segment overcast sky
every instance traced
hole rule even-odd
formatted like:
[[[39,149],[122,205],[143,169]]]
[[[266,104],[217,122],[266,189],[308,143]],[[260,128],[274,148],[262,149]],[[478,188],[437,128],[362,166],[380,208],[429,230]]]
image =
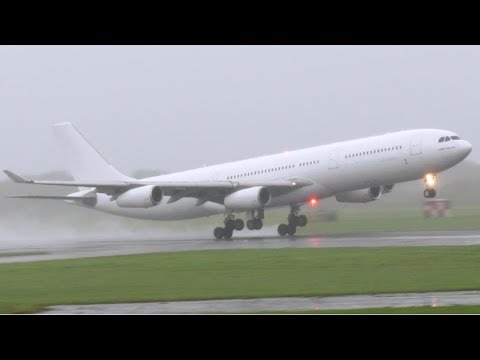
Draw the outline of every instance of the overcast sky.
[[[480,65],[480,47],[476,46],[0,46],[0,168],[31,174],[65,169],[55,144],[51,124],[68,121],[73,122],[107,159],[121,171],[129,173],[141,168],[174,171],[306,147],[404,129],[429,127],[453,130],[473,143],[474,149],[469,158],[480,163]]]

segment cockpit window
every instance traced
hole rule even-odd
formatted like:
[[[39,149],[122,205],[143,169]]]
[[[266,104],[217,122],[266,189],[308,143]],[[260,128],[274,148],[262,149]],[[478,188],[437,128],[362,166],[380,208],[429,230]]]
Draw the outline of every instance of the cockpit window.
[[[439,142],[444,142],[445,138],[446,137],[441,137],[439,140]]]
[[[450,141],[450,137],[447,136],[445,139],[445,142]]]
[[[457,136],[451,136],[451,140],[459,140],[461,139]]]

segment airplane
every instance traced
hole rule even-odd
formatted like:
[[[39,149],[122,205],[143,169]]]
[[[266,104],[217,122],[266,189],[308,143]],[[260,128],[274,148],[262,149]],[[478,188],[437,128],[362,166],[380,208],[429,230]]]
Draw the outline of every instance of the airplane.
[[[67,159],[68,168],[75,181],[47,181],[27,179],[8,170],[4,170],[7,176],[16,183],[78,187],[78,191],[65,196],[27,195],[8,196],[12,198],[64,200],[68,203],[116,215],[150,220],[180,220],[224,214],[224,225],[215,228],[213,234],[216,239],[231,239],[234,231],[244,230],[244,221],[235,215],[246,213],[246,225],[249,230],[258,230],[262,228],[266,209],[289,206],[290,210],[286,223],[279,224],[277,231],[280,236],[294,236],[298,227],[307,226],[307,217],[300,213],[300,207],[306,204],[315,205],[319,200],[334,196],[338,202],[351,203],[365,203],[378,200],[384,194],[391,193],[395,184],[420,179],[424,180],[424,198],[436,197],[435,187],[437,174],[458,164],[470,154],[472,145],[452,131],[433,129],[418,129],[401,131],[265,156],[152,177],[137,179],[122,174],[103,158],[71,123],[61,123],[53,126],[55,134]]]

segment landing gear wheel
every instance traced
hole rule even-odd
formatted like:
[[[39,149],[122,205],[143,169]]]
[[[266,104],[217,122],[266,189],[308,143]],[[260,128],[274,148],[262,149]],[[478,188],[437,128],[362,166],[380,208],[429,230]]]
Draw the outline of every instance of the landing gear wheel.
[[[252,220],[247,220],[246,225],[249,230],[254,230],[255,228],[254,221]]]
[[[285,236],[287,234],[288,230],[288,226],[285,224],[280,224],[277,229],[278,234],[281,236]]]
[[[231,219],[230,219],[226,221],[225,222],[225,229],[229,229],[230,230],[231,228],[232,232],[235,227],[235,221]]]
[[[263,221],[259,219],[255,219],[254,222],[254,226],[255,230],[258,230],[262,229],[263,225]]]
[[[228,228],[224,229],[223,237],[227,240],[231,239],[231,238],[233,234],[233,229],[226,229]]]
[[[287,220],[288,218],[288,223],[292,225],[293,226],[297,226],[298,224],[299,217],[298,217],[294,214],[289,214]]]
[[[224,235],[224,229],[220,227],[216,227],[214,230],[214,235],[216,239],[221,239]]]
[[[304,215],[299,215],[297,219],[298,226],[302,227],[306,226],[307,222],[307,217]]]
[[[241,219],[236,219],[234,222],[234,226],[235,230],[239,231],[243,230],[244,226],[244,221]]]
[[[292,236],[295,235],[296,231],[296,226],[295,226],[291,224],[290,223],[287,227],[287,231],[288,235]]]
[[[426,189],[424,192],[424,197],[427,198],[434,198],[436,195],[436,190],[434,189]]]

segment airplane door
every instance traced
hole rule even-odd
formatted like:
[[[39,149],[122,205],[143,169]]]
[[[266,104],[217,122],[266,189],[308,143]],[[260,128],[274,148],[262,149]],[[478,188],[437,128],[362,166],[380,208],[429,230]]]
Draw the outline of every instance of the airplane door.
[[[422,142],[423,134],[415,134],[412,136],[411,143],[411,155],[417,155],[422,153]]]
[[[338,152],[336,151],[332,151],[329,156],[329,160],[328,167],[330,169],[337,169],[338,167]]]

